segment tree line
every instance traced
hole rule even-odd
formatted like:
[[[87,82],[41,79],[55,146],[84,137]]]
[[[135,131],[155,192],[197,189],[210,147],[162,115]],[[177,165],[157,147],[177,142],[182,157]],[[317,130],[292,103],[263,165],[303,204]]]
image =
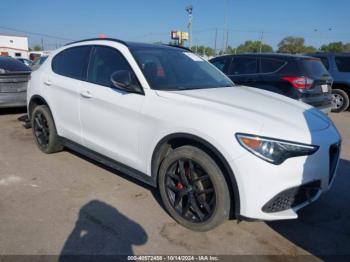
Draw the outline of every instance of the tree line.
[[[201,55],[212,56],[226,54],[256,53],[276,52],[281,53],[300,54],[304,53],[327,52],[350,52],[350,43],[344,43],[340,41],[322,45],[319,49],[313,46],[309,46],[305,44],[305,39],[302,37],[288,36],[281,40],[277,46],[277,50],[275,50],[269,45],[260,41],[253,41],[249,40],[240,45],[236,47],[228,46],[226,51],[222,50],[215,50],[211,47],[202,45],[198,46],[194,46],[190,49],[194,52]],[[40,45],[35,45],[28,51],[41,51],[42,49]],[[170,41],[169,44],[176,45],[177,43],[173,41]],[[159,41],[153,43],[157,44],[163,44]]]
[[[224,54],[256,53],[263,52],[276,52],[281,53],[300,54],[304,53],[327,52],[350,52],[350,43],[336,42],[325,44],[318,48],[311,46],[305,44],[305,39],[302,37],[289,36],[281,40],[277,46],[277,50],[275,50],[269,45],[260,41],[253,41],[249,40],[240,45],[236,47],[228,46],[226,51],[222,50],[215,50],[210,47],[201,45],[199,46],[194,46],[190,49],[194,52],[201,55],[212,56]]]

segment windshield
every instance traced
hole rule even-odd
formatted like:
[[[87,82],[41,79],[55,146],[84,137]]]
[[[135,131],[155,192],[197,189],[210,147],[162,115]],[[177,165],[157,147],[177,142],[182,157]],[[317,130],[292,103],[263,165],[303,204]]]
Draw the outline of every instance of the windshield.
[[[162,48],[151,48],[150,47],[132,49],[131,51],[152,89],[163,90],[181,90],[196,89],[213,88],[233,86],[233,82],[212,65],[189,51],[160,47]]]

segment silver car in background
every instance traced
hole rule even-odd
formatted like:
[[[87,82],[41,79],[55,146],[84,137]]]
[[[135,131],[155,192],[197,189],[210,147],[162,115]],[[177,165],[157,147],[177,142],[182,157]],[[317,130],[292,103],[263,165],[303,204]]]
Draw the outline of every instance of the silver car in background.
[[[26,106],[26,95],[28,80],[30,79],[31,69],[25,65],[21,62],[13,58],[9,57],[0,57],[0,108],[11,107],[22,107]]]

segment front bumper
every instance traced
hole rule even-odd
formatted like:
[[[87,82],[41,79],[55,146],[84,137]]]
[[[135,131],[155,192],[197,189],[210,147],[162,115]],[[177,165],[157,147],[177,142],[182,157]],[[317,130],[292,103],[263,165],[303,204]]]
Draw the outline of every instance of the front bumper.
[[[263,160],[248,152],[230,163],[231,167],[235,174],[239,190],[240,198],[240,216],[252,219],[269,220],[293,219],[298,217],[296,211],[319,198],[321,194],[329,189],[335,177],[339,160],[340,146],[340,137],[335,127],[332,125],[325,130],[316,132],[312,134],[312,144],[321,146],[318,151],[312,155],[308,156],[290,158],[279,165],[273,165]],[[334,149],[334,147],[339,147],[338,153]]]
[[[26,90],[25,92],[7,93],[0,93],[0,108],[15,107],[25,107],[26,105]]]

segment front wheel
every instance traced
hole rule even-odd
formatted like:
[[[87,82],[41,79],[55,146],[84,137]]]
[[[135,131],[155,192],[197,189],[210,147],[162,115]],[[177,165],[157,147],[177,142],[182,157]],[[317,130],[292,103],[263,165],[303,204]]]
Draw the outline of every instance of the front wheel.
[[[219,225],[229,218],[230,208],[230,195],[227,183],[220,169],[213,159],[206,153],[200,149],[192,146],[183,146],[172,150],[161,163],[158,180],[161,197],[166,209],[175,220],[182,225],[194,231],[207,231]]]
[[[332,112],[336,112],[337,113],[345,111],[349,106],[349,98],[348,94],[344,91],[340,89],[333,89],[332,92]]]

